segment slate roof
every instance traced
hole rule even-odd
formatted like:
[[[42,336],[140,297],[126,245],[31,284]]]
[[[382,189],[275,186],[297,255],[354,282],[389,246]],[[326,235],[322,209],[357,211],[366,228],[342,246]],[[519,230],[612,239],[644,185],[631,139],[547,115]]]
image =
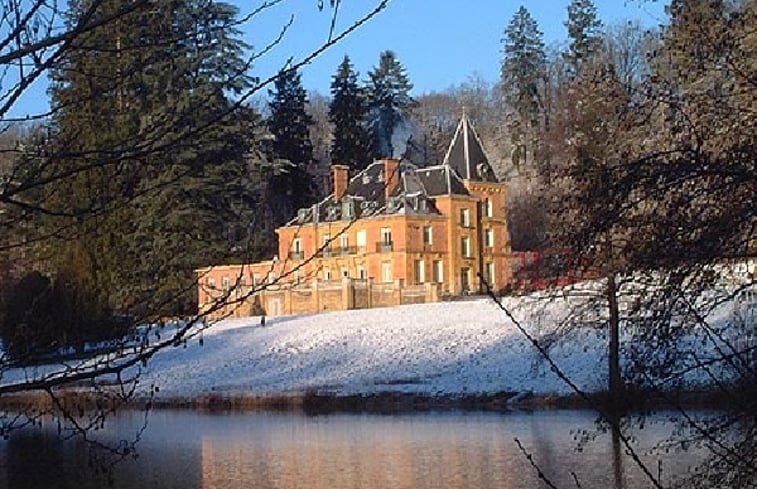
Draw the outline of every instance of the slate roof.
[[[462,179],[477,181],[496,182],[497,178],[491,166],[478,136],[472,124],[464,112],[443,161],[443,165],[447,165],[454,169]]]
[[[368,217],[379,214],[440,214],[434,203],[434,198],[443,195],[470,195],[463,182],[465,180],[496,182],[496,177],[486,155],[480,140],[467,116],[463,114],[442,164],[424,168],[420,168],[404,158],[400,163],[400,183],[387,199],[385,191],[385,173],[383,160],[374,161],[365,169],[350,179],[345,194],[339,202],[335,201],[333,193],[320,202],[307,209],[300,209],[297,216],[287,224],[292,225],[314,222],[328,222]]]

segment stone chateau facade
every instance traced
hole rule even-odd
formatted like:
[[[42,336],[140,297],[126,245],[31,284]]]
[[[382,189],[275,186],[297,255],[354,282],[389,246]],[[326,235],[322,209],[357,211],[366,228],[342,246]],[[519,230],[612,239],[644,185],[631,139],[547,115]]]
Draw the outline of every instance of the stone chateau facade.
[[[438,301],[441,297],[483,292],[487,283],[493,290],[503,290],[511,281],[506,185],[498,181],[486,156],[483,146],[467,116],[463,115],[441,165],[421,168],[403,160],[389,159],[375,161],[364,170],[351,177],[346,166],[334,165],[332,171],[334,192],[322,201],[298,212],[291,221],[278,229],[279,253],[273,260],[250,264],[218,265],[198,270],[198,302],[201,312],[214,316],[278,315]]]

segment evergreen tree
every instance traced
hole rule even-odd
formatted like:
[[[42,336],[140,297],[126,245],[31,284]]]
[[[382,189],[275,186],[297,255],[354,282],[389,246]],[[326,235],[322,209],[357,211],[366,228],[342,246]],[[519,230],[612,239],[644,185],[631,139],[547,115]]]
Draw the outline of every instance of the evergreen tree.
[[[501,71],[501,83],[505,101],[511,115],[507,120],[512,142],[512,160],[516,167],[525,162],[528,152],[533,154],[538,143],[539,125],[539,117],[541,113],[541,104],[540,93],[546,74],[546,59],[542,37],[536,22],[525,7],[521,6],[509,23],[502,38],[504,58]]]
[[[565,24],[570,38],[570,44],[568,50],[563,56],[571,67],[575,75],[580,75],[585,64],[600,50],[602,42],[601,33],[602,23],[597,17],[596,8],[592,0],[572,0],[568,8],[568,20]]]
[[[364,92],[358,85],[357,80],[358,74],[354,71],[349,59],[346,55],[333,78],[331,86],[332,101],[329,107],[329,119],[334,127],[331,154],[333,163],[348,165],[353,171],[358,171],[366,167],[371,161],[370,136],[366,128],[367,110],[367,105]]]
[[[38,198],[56,214],[39,223],[45,231],[61,238],[36,251],[47,259],[52,274],[78,256],[83,269],[68,274],[81,279],[81,286],[91,289],[103,308],[162,314],[192,311],[194,269],[223,259],[228,254],[228,222],[246,199],[247,190],[228,182],[240,182],[248,172],[246,156],[254,114],[246,110],[235,110],[226,96],[250,86],[243,54],[247,48],[234,28],[237,9],[231,5],[200,0],[186,0],[171,2],[158,2],[121,16],[116,24],[90,30],[76,48],[69,49],[58,70],[54,71],[51,95],[58,110],[54,121],[53,158],[39,166],[59,182]],[[105,0],[95,8],[95,17],[111,15],[123,6],[122,0]],[[70,22],[74,23],[91,8],[91,0],[74,2]],[[76,225],[70,225],[70,215],[77,216]]]
[[[299,74],[294,70],[282,70],[274,83],[274,90],[268,90],[271,97],[269,102],[270,116],[267,127],[273,137],[272,152],[274,157],[284,163],[274,171],[268,182],[267,200],[271,208],[274,222],[277,227],[293,217],[297,209],[308,207],[315,202],[315,184],[309,171],[314,162],[312,145],[309,134],[309,128],[313,122],[312,118],[306,111],[307,97]]]
[[[412,111],[416,107],[416,102],[409,93],[413,86],[408,77],[403,66],[399,62],[392,51],[386,51],[380,54],[379,65],[370,72],[367,86],[369,106],[369,118],[374,158],[378,158],[395,156],[395,149],[392,140],[398,127],[408,122]]]

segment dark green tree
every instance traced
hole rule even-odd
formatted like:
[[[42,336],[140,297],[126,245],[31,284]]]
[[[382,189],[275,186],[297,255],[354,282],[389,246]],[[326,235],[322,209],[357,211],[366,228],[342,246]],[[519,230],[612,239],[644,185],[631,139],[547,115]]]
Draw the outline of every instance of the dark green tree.
[[[394,52],[388,50],[380,54],[379,65],[368,73],[367,89],[369,108],[369,121],[372,140],[373,154],[375,158],[395,156],[395,150],[392,139],[398,127],[408,122],[412,112],[417,103],[410,95],[410,91],[413,87],[403,67],[397,59]]]
[[[546,75],[546,60],[542,35],[536,22],[525,7],[521,6],[509,23],[502,39],[504,57],[501,72],[501,83],[505,101],[507,105],[507,124],[511,136],[512,150],[512,159],[515,166],[519,167],[526,162],[528,153],[534,154],[537,148],[542,107],[541,93]]]
[[[271,149],[274,158],[282,162],[272,173],[268,181],[267,198],[275,226],[283,224],[294,216],[298,209],[310,206],[316,199],[314,181],[310,171],[314,162],[313,149],[308,129],[313,123],[312,117],[306,112],[307,96],[301,82],[301,77],[297,71],[285,69],[280,72],[274,83],[274,89],[268,91],[271,98],[269,102],[270,115],[267,126],[273,138]]]
[[[570,65],[574,75],[580,75],[586,63],[590,61],[602,47],[602,22],[598,19],[596,8],[592,0],[572,0],[567,9],[568,13],[568,21],[564,23],[567,28],[570,39],[568,51],[563,54],[565,60]]]
[[[371,161],[371,140],[366,126],[368,110],[364,92],[357,83],[358,74],[354,71],[349,59],[346,55],[333,78],[331,86],[332,101],[329,107],[329,119],[334,126],[331,156],[334,163],[347,165],[354,171],[364,169]]]
[[[247,48],[235,28],[236,8],[227,4],[195,0],[171,2],[159,2],[122,16],[111,26],[89,30],[77,48],[69,50],[53,74],[52,101],[58,108],[53,125],[55,133],[50,145],[55,156],[39,163],[39,170],[55,181],[35,201],[47,209],[39,227],[59,238],[37,250],[53,273],[74,255],[87,257],[79,262],[88,269],[73,274],[90,288],[103,308],[162,314],[192,311],[194,268],[224,259],[229,249],[227,228],[241,207],[252,203],[237,184],[247,172],[250,128],[256,117],[248,109],[236,109],[227,96],[250,86],[244,54]],[[114,0],[99,3],[94,15],[106,18],[123,7],[123,1]],[[74,3],[70,23],[90,13],[91,0]]]

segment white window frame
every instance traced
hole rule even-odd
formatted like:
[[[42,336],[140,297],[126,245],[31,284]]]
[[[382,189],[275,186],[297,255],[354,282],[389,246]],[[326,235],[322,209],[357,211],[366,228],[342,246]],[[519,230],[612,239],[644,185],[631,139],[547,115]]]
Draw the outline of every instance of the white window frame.
[[[466,258],[470,258],[470,239],[468,236],[465,236],[461,237],[461,252],[462,256]]]
[[[294,238],[292,242],[292,247],[291,247],[293,252],[298,253],[303,252],[302,243],[302,239],[300,238]]]
[[[492,228],[487,228],[485,231],[485,246],[488,248],[493,248],[494,246],[495,241],[494,234],[494,229]]]
[[[435,278],[436,283],[444,283],[444,262],[441,260],[435,260],[434,263],[434,271],[435,275],[434,280]]]
[[[382,262],[381,269],[382,267],[382,282],[387,283],[394,281],[392,277],[393,273],[392,266],[392,262]]]
[[[460,222],[461,226],[466,227],[470,227],[470,209],[466,208],[461,208],[460,211]]]
[[[367,277],[367,275],[365,267],[362,265],[358,265],[357,268],[358,277],[361,279],[366,279]]]
[[[366,249],[367,245],[367,234],[366,230],[362,229],[364,230],[358,230],[356,234],[356,244],[359,249],[364,250]]]
[[[421,260],[415,260],[414,266],[415,272],[415,279],[418,284],[422,284],[426,282],[425,265],[425,260],[419,259]]]
[[[391,244],[392,242],[392,228],[390,227],[382,227],[380,237],[381,235],[381,243],[386,244]]]
[[[493,217],[493,202],[491,198],[487,197],[485,201],[485,213],[486,217],[490,218]]]
[[[486,279],[488,283],[491,287],[495,287],[495,266],[494,262],[487,262],[486,265]]]
[[[349,248],[349,237],[347,233],[341,235],[340,240],[340,246],[342,250],[348,250]]]
[[[432,245],[433,243],[433,227],[431,226],[424,226],[423,229],[423,241],[425,245]]]
[[[328,281],[332,280],[332,273],[330,268],[327,267],[323,269],[323,274],[324,280],[328,280]]]

